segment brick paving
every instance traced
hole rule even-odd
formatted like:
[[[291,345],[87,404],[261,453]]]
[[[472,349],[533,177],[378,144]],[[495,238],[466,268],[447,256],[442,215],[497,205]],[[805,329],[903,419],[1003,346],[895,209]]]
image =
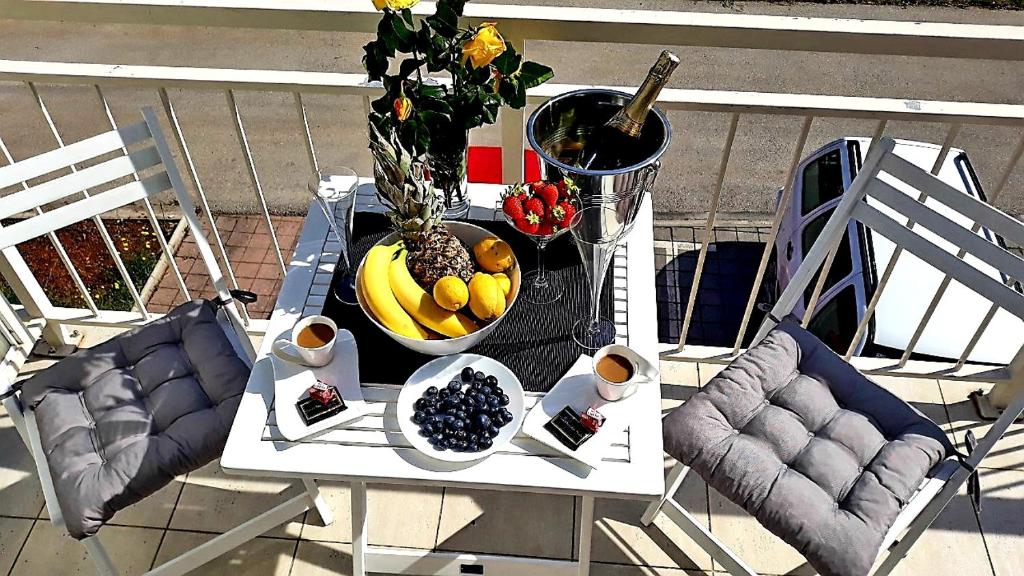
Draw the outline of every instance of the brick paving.
[[[271,315],[283,277],[270,234],[262,217],[250,215],[229,215],[216,216],[216,227],[223,242],[239,288],[257,293],[257,302],[248,306],[250,316],[257,319],[267,319]],[[200,260],[196,244],[190,233],[182,242],[175,254],[175,259],[192,298],[213,298],[215,294],[206,268]],[[167,269],[147,303],[151,312],[164,313],[186,300],[171,269]],[[303,221],[302,216],[272,216],[271,218],[286,265],[291,258]],[[227,268],[221,260],[211,234],[207,230],[207,237],[210,241],[222,270],[227,274]]]

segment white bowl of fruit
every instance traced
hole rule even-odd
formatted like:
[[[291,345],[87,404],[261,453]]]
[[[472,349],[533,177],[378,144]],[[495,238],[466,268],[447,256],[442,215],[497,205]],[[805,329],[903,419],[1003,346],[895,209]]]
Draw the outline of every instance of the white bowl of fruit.
[[[413,232],[394,232],[377,243],[362,260],[357,270],[356,280],[359,305],[368,318],[387,335],[404,346],[420,353],[437,356],[459,353],[472,347],[488,336],[508,313],[517,300],[521,279],[520,268],[509,245],[486,229],[466,222],[447,221]]]

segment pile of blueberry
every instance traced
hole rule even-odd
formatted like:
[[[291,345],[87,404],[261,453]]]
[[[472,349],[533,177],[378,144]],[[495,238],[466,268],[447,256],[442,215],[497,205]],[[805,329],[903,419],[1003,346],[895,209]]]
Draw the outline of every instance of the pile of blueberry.
[[[436,450],[442,451],[448,449],[458,452],[476,452],[486,450],[491,447],[501,428],[513,421],[513,414],[508,410],[509,398],[498,384],[497,378],[466,366],[458,377],[439,390],[436,386],[430,386],[415,403],[412,420],[420,427],[420,435],[427,437]]]

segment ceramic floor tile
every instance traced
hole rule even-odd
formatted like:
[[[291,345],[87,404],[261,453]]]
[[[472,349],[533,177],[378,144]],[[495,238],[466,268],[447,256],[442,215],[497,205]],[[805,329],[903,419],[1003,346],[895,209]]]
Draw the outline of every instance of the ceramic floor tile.
[[[336,542],[319,542],[300,541],[295,557],[290,576],[350,576],[352,572],[351,544]]]
[[[979,441],[990,428],[990,422],[980,420],[968,395],[978,389],[988,391],[992,385],[964,382],[941,380],[940,385],[947,407],[953,432],[959,449],[965,450],[964,437],[967,430],[972,430]],[[1003,437],[981,463],[981,467],[1011,469],[1024,472],[1024,423],[1017,422],[1011,425]]]
[[[595,506],[595,521],[592,544],[592,560],[616,564],[628,564],[672,568],[712,570],[711,557],[695,544],[675,524],[662,514],[658,515],[650,527],[644,527],[640,522],[640,518],[647,506],[647,502],[609,499],[597,499]],[[689,512],[708,525],[707,490],[706,484],[695,474],[690,474],[674,498]]]
[[[111,525],[136,526],[156,528],[162,529],[166,527],[185,482],[185,476],[180,476],[159,491],[132,505],[116,513],[109,523]],[[49,519],[48,509],[44,506],[39,518]]]
[[[227,574],[234,576],[285,576],[289,574],[297,541],[295,540],[260,537],[242,544],[214,560],[190,572],[190,576],[221,576]],[[212,539],[216,535],[196,532],[181,532],[170,530],[166,535],[157,555],[157,565],[162,564]]]
[[[661,361],[659,365],[662,383],[675,385],[692,386],[697,387],[699,380],[697,364],[692,362],[670,361]]]
[[[554,558],[569,558],[573,552],[574,503],[572,497],[525,493],[448,489],[445,493],[441,516],[437,549]]]
[[[368,540],[369,544],[431,549],[434,544],[441,510],[442,488],[424,487],[370,486],[367,491],[368,521]],[[342,542],[351,542],[351,503],[348,483],[320,483],[321,492],[334,513],[335,520],[332,525],[325,527],[320,524],[318,515],[314,512],[308,512],[302,534],[303,540]]]
[[[706,385],[710,380],[727,367],[727,364],[703,363],[698,364],[699,380],[699,385],[702,386]]]
[[[1024,572],[1024,472],[1004,470],[983,470],[981,476],[983,498],[980,522],[991,560],[997,576],[1016,576]]]
[[[189,475],[170,524],[172,529],[223,532],[231,529],[285,501],[302,490],[301,482],[253,478],[227,475],[220,468],[219,461],[214,461]],[[293,521],[272,529],[265,535],[283,537],[298,537],[303,515],[299,515]]]
[[[709,491],[711,531],[723,544],[734,552],[757,572],[768,574],[785,574],[801,568],[805,563],[804,558],[794,549],[762,527],[755,518],[711,488]],[[716,570],[723,570],[722,566],[716,562]]]
[[[0,412],[0,448],[0,515],[35,518],[45,504],[36,473],[35,464],[27,448],[23,443],[9,416],[4,412]]]
[[[16,559],[32,527],[34,521],[30,519],[0,517],[0,574],[8,574]]]
[[[76,574],[87,575],[95,574],[95,566],[89,557],[85,547],[56,528],[49,521],[37,521],[12,572],[12,576],[64,576]],[[162,531],[154,529],[112,526],[103,527],[98,536],[121,574],[126,575],[138,575],[147,571],[157,551]]]

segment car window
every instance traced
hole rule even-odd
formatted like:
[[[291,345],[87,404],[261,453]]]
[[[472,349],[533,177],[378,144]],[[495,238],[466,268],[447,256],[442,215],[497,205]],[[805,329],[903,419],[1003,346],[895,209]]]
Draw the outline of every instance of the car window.
[[[828,274],[822,293],[834,286],[853,271],[849,234],[844,233],[839,245],[838,251]],[[828,220],[832,216],[834,208],[818,216],[805,225],[801,235],[802,254],[805,257],[822,231]],[[805,289],[805,305],[808,305],[816,280]]]
[[[808,165],[804,168],[802,180],[802,214],[807,214],[830,200],[840,197],[844,190],[840,151],[836,149],[826,154]]]
[[[839,354],[845,354],[858,325],[856,295],[852,284],[841,290],[836,296],[820,307],[808,325],[808,330],[814,334],[834,351]]]

